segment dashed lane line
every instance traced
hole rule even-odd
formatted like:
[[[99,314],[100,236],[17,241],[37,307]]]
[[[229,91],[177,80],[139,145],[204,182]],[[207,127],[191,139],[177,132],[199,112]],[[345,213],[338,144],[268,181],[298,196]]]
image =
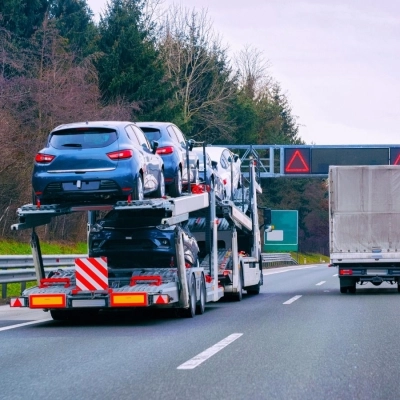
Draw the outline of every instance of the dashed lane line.
[[[334,274],[333,277],[337,277],[338,275],[339,274]]]
[[[41,320],[37,320],[24,323],[8,326],[0,328],[0,332],[3,331],[14,329],[25,326],[36,324],[44,322],[52,321],[52,319],[43,319]]]
[[[324,284],[325,282],[326,284],[326,281],[322,281],[318,283],[317,282],[316,286],[320,286]]]
[[[287,305],[291,304],[303,296],[301,295],[297,295],[293,297],[287,301],[282,304]]]
[[[195,368],[208,359],[220,351],[243,335],[242,333],[234,333],[204,351],[177,367],[177,369],[193,369]]]

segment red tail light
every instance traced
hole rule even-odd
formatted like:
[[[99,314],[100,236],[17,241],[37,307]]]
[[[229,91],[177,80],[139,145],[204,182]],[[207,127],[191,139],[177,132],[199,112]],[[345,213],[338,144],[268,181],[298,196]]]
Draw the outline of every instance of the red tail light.
[[[130,158],[133,156],[133,151],[129,149],[127,150],[122,150],[109,153],[107,153],[107,155],[110,159],[115,160],[129,159]]]
[[[171,146],[165,146],[167,147],[163,147],[157,148],[156,153],[159,155],[165,155],[172,154],[174,150],[175,149]]]
[[[35,157],[35,161],[38,163],[47,164],[51,162],[55,157],[54,155],[50,155],[41,153],[38,153]]]
[[[228,181],[226,180],[228,179],[223,179],[223,184],[226,185]]]
[[[352,275],[353,271],[350,269],[343,269],[339,270],[339,275]]]

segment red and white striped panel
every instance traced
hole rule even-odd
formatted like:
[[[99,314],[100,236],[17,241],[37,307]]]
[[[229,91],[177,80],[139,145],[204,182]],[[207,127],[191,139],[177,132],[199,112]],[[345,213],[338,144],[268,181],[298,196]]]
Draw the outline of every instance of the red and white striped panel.
[[[91,291],[96,290],[103,290],[108,289],[108,275],[107,260],[104,256],[100,258],[79,258],[75,259],[75,265],[76,285],[79,290],[87,290]]]

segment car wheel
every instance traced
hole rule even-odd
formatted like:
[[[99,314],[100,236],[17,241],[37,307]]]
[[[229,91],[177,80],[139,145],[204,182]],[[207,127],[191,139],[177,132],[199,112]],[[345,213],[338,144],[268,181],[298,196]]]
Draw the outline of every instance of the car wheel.
[[[144,190],[142,176],[139,174],[137,178],[132,197],[133,197],[133,200],[143,200],[144,198]]]
[[[174,197],[180,197],[182,194],[183,189],[182,188],[182,174],[180,169],[178,167],[178,169],[174,178],[174,180],[172,184],[170,185],[169,190],[171,196]]]
[[[164,172],[160,170],[159,183],[158,187],[155,193],[155,196],[158,197],[164,197],[165,195],[165,187]]]

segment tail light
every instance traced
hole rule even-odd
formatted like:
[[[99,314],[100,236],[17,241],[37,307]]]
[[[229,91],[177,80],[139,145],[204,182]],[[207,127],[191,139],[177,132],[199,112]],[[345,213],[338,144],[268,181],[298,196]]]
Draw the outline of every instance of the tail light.
[[[122,150],[109,153],[107,153],[107,156],[112,160],[117,160],[128,159],[132,157],[133,155],[133,151],[129,149],[125,150]]]
[[[47,164],[51,162],[55,157],[54,155],[50,155],[42,153],[37,153],[35,157],[35,161],[38,163]]]
[[[343,269],[339,270],[339,275],[352,275],[353,271],[350,269]]]
[[[226,180],[228,179],[223,179],[223,184],[226,185],[228,181]]]
[[[167,147],[163,147],[157,148],[156,153],[159,155],[165,155],[172,154],[174,152],[174,148],[171,146],[165,146]]]

